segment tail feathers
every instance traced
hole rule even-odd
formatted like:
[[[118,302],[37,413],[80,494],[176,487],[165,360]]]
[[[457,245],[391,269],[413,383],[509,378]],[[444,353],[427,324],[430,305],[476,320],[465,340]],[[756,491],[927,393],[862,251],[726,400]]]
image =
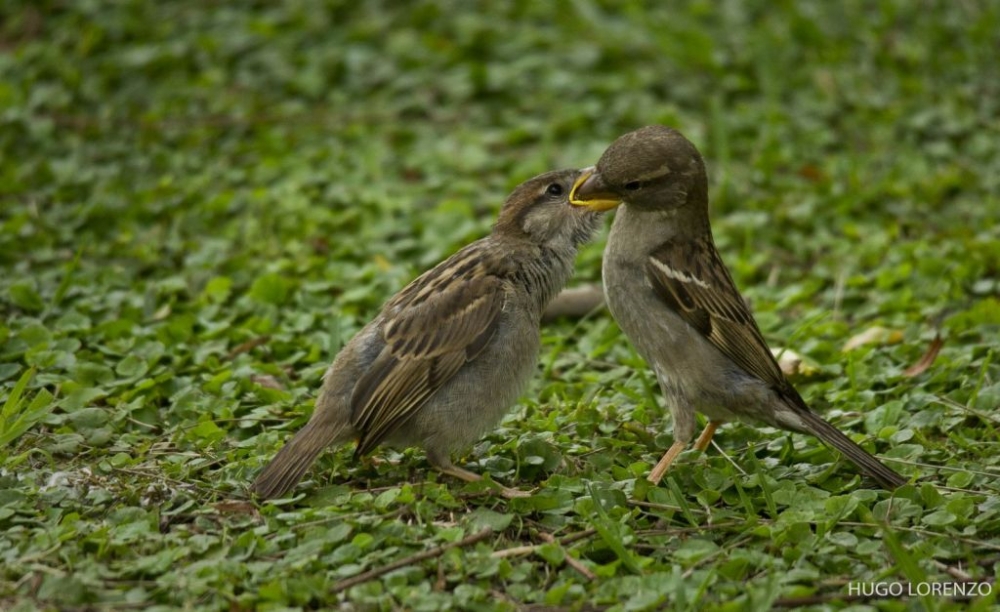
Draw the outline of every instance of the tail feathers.
[[[318,426],[311,421],[288,442],[258,476],[251,487],[252,491],[263,500],[282,496],[294,487],[300,480],[319,454],[331,443],[336,440],[341,428],[330,428],[328,424]]]
[[[873,479],[882,487],[887,490],[893,490],[907,483],[907,479],[885,465],[854,442],[839,430],[816,414],[808,410],[796,410],[796,414],[801,420],[805,431],[816,436],[836,449],[859,468],[862,473]]]

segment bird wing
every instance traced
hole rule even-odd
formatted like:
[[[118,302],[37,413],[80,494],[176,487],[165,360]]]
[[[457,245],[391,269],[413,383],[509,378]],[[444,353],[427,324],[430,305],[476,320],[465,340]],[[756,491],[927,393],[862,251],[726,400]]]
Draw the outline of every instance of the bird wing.
[[[692,242],[669,241],[657,248],[647,260],[646,275],[659,298],[670,308],[738,366],[804,406],[804,402],[784,376],[761,333],[748,307],[736,287],[715,246],[709,239]]]
[[[468,362],[476,358],[496,332],[500,315],[506,303],[507,284],[501,278],[486,273],[481,257],[473,250],[465,249],[415,280],[388,303],[382,311],[386,319],[381,331],[386,346],[355,386],[351,400],[352,424],[360,434],[355,456],[360,456],[372,450],[392,432],[411,417]]]
[[[778,393],[801,422],[793,429],[813,434],[840,451],[864,473],[889,491],[905,484],[908,480],[883,464],[844,434],[810,410],[795,388],[788,382],[770,351],[749,309],[736,288],[713,243],[710,239],[692,243],[669,242],[662,245],[651,254],[646,266],[647,276],[657,294],[667,306],[693,327],[728,358],[748,373],[758,377]],[[789,422],[773,423],[788,429]]]

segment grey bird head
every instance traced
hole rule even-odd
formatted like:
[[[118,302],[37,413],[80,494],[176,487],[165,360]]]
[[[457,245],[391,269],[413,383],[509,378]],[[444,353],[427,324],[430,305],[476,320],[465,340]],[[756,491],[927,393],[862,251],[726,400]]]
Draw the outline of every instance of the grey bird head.
[[[543,174],[527,181],[516,188],[504,203],[493,231],[494,235],[502,235],[517,239],[524,239],[537,244],[555,247],[563,246],[576,247],[589,239],[599,224],[598,209],[570,205],[569,194],[574,184],[581,176],[581,170],[559,170]]]
[[[636,208],[652,210],[674,210],[686,207],[707,207],[707,180],[703,159],[692,143],[676,130],[664,126],[654,125],[641,128],[620,137],[611,144],[601,157],[593,171],[586,172],[574,186],[570,197],[573,204],[595,210],[604,210],[607,202],[614,199]]]

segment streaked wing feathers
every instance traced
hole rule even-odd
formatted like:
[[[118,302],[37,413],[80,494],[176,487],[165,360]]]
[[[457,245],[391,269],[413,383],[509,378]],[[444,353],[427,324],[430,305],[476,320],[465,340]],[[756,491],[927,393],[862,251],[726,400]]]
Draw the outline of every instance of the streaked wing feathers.
[[[747,372],[756,376],[781,392],[799,396],[785,378],[769,349],[749,309],[737,289],[713,244],[707,240],[694,243],[667,242],[651,254],[646,266],[646,274],[658,296],[678,315],[698,331],[727,357]]]
[[[355,456],[363,455],[379,444],[395,429],[415,414],[462,366],[480,353],[496,332],[499,315],[504,306],[505,283],[500,278],[487,274],[477,253],[466,249],[414,281],[384,307],[386,319],[382,332],[386,347],[356,385],[351,399],[352,423],[360,436]]]

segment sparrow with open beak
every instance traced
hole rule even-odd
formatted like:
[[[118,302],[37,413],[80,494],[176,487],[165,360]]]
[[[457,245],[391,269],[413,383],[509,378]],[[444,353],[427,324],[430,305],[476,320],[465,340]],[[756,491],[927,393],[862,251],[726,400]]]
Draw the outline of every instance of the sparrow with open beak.
[[[775,427],[814,435],[840,451],[865,474],[890,491],[908,482],[811,410],[783,374],[714,245],[708,214],[708,184],[703,159],[693,144],[675,130],[661,126],[648,126],[619,137],[603,154],[594,170],[587,169],[574,185],[570,202],[594,210],[607,210],[616,200],[622,204],[613,222],[603,260],[603,276],[608,307],[641,356],[652,366],[673,419],[674,442],[647,478],[657,484],[674,460],[692,440],[696,427],[695,412],[704,413],[710,420],[694,447],[704,451],[720,423],[736,419],[762,422]]]
[[[536,365],[540,341],[539,327],[542,310],[570,278],[578,246],[590,238],[599,224],[599,213],[569,204],[568,194],[580,171],[568,170],[545,173],[518,186],[506,201],[490,236],[470,244],[409,284],[385,304],[381,312],[346,344],[327,371],[311,419],[278,453],[251,486],[261,498],[276,498],[290,491],[325,447],[357,439],[356,458],[380,445],[424,447],[430,463],[440,471],[466,481],[480,480],[479,475],[451,464],[450,454],[469,445],[501,419],[523,390]],[[512,498],[521,492],[502,487],[503,494]]]

